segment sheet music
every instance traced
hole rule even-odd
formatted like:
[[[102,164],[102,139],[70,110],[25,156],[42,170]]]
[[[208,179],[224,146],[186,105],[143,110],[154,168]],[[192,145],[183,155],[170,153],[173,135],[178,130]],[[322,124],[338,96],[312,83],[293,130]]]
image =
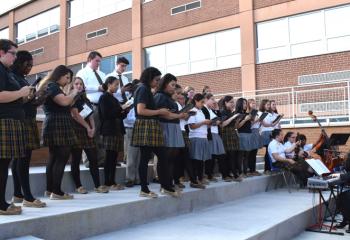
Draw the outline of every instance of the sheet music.
[[[82,116],[81,117],[85,119],[87,117],[92,114],[93,110],[86,104],[84,104],[83,107],[82,111],[81,111],[78,113]]]
[[[321,175],[326,174],[330,173],[329,169],[327,168],[321,160],[317,159],[307,159],[306,161],[310,166],[316,173],[319,176],[323,176]]]

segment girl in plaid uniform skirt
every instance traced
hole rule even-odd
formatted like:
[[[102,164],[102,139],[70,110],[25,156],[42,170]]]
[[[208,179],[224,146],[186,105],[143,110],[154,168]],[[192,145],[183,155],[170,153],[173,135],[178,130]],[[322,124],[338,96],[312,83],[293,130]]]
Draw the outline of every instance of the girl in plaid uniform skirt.
[[[237,131],[237,123],[238,123],[237,119],[239,114],[233,114],[234,106],[234,100],[232,96],[225,96],[221,101],[221,113],[223,118],[227,120],[222,122],[221,135],[227,155],[227,163],[229,167],[233,174],[234,180],[239,182],[243,179],[239,176],[242,172],[242,162],[239,156],[239,148],[240,146],[239,141],[239,137]]]
[[[65,166],[69,159],[71,147],[77,145],[77,138],[74,131],[74,121],[70,113],[70,107],[78,93],[77,89],[73,89],[71,93],[67,96],[62,90],[64,86],[71,82],[73,73],[66,66],[60,65],[53,70],[53,71],[46,79],[42,80],[41,84],[47,84],[48,95],[43,106],[44,111],[46,116],[43,125],[43,135],[44,145],[49,147],[49,159],[46,170],[47,184],[47,190],[45,194],[49,196],[53,200],[64,200],[73,198],[73,196],[63,192],[61,189],[61,184],[64,172]]]
[[[115,76],[111,76],[106,79],[104,84],[102,86],[105,93],[100,97],[98,107],[101,125],[100,129],[100,133],[102,137],[102,148],[104,148],[106,152],[106,157],[104,165],[105,185],[109,187],[110,190],[122,190],[125,188],[121,185],[115,183],[115,179],[116,163],[119,152],[123,152],[123,147],[124,141],[123,137],[125,133],[124,125],[123,124],[123,120],[127,115],[127,111],[124,110],[117,99],[114,96],[118,89],[120,82]]]
[[[139,173],[141,184],[141,189],[140,196],[152,198],[156,198],[158,195],[148,189],[148,179],[147,175],[148,169],[148,162],[151,157],[152,152],[156,154],[158,158],[158,174],[165,156],[163,148],[164,144],[165,144],[162,130],[157,116],[167,117],[170,113],[166,108],[156,109],[155,103],[151,89],[157,87],[160,79],[161,73],[159,70],[153,67],[148,67],[142,73],[140,79],[141,84],[137,89],[135,93],[135,97],[134,101],[136,120],[133,131],[132,141],[132,145],[140,147],[141,155],[139,169]]]
[[[40,148],[40,142],[39,133],[36,120],[37,109],[37,105],[35,104],[34,99],[28,99],[23,106],[24,111],[25,115],[24,124],[24,135],[26,139],[26,155],[24,158],[20,159],[15,158],[12,164],[12,171],[14,187],[14,193],[13,202],[18,203],[22,203],[23,201],[23,206],[40,208],[46,206],[46,204],[37,199],[34,198],[31,192],[30,186],[29,175],[29,167],[32,153],[32,149],[33,150]],[[31,54],[27,51],[18,51],[16,60],[11,68],[13,73],[13,77],[14,77],[21,87],[30,86],[29,82],[25,78],[26,74],[27,76],[31,70],[33,63],[33,59]]]
[[[76,100],[71,109],[71,113],[74,119],[74,131],[77,137],[77,143],[72,149],[71,171],[76,188],[77,193],[86,194],[87,190],[82,186],[80,179],[80,170],[79,165],[81,161],[83,149],[85,153],[89,162],[89,168],[95,187],[95,191],[98,193],[107,193],[108,191],[105,187],[100,184],[99,172],[97,160],[97,153],[95,140],[94,136],[95,132],[95,125],[92,113],[86,116],[84,114],[80,114],[84,109],[84,107],[92,109],[92,105],[84,93]],[[76,77],[73,82],[70,90],[76,89],[79,92],[85,92],[85,86],[82,79],[78,77]]]
[[[0,96],[1,100],[0,107],[0,215],[13,215],[21,213],[21,208],[6,202],[5,197],[6,187],[8,175],[8,169],[11,159],[24,159],[26,147],[25,144],[26,140],[24,134],[24,127],[23,123],[25,116],[23,109],[23,98],[27,98],[31,93],[31,88],[27,86],[21,88],[18,82],[11,76],[9,68],[14,62],[16,58],[17,45],[9,40],[0,39]]]

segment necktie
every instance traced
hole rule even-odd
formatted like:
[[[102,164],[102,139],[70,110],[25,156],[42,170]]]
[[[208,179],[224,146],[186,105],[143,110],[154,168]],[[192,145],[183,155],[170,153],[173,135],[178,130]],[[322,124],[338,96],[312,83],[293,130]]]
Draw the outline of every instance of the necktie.
[[[101,78],[95,69],[94,71],[93,71],[100,85],[104,84],[103,83],[102,79]]]
[[[121,89],[124,85],[121,77],[121,74],[118,74],[118,78],[120,82],[120,87]],[[127,102],[127,98],[125,92],[123,92],[122,95],[123,102],[121,103],[123,103]]]

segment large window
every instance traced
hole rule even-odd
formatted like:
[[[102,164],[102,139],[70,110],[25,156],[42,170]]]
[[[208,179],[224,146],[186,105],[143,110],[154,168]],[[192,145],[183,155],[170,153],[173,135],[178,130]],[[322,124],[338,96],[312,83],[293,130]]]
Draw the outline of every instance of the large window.
[[[157,67],[162,73],[168,72],[177,75],[185,75],[195,73],[205,72],[222,69],[237,67],[241,66],[240,41],[240,29],[238,28],[228,30],[192,38],[165,44],[157,46],[151,47],[145,49],[145,61],[146,67],[151,66]]]
[[[132,6],[132,0],[74,0],[70,2],[70,17],[69,26],[75,26],[95,19],[112,14],[116,12],[131,8]]]
[[[1,30],[0,31],[0,39],[9,39],[9,28],[5,28]]]
[[[17,43],[19,44],[27,42],[59,31],[60,19],[60,11],[59,7],[55,8],[37,15],[21,22],[17,23]]]
[[[350,26],[344,23],[350,21],[350,5],[317,11],[264,22],[257,24],[257,28],[258,44],[257,49],[258,63],[261,63],[286,59],[293,58],[316,55],[333,52],[350,50]]]

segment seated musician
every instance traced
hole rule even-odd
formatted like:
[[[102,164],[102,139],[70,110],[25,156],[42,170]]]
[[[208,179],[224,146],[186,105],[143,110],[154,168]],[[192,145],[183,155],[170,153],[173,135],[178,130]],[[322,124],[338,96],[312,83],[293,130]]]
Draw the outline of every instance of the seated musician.
[[[296,141],[299,142],[300,142],[300,147],[299,156],[306,158],[311,157],[311,155],[310,154],[312,149],[314,148],[315,144],[307,144],[307,139],[305,135],[303,134],[298,134],[296,137]]]
[[[307,182],[307,178],[311,175],[310,174],[304,164],[299,164],[296,160],[292,159],[286,157],[286,153],[290,153],[294,151],[296,147],[301,143],[299,142],[293,143],[290,148],[285,148],[283,144],[283,134],[281,129],[274,129],[271,134],[273,139],[268,146],[268,151],[273,167],[290,170],[300,181],[302,186],[306,186]]]
[[[343,228],[347,225],[349,225],[348,228],[347,233],[350,233],[350,190],[343,192],[338,196],[337,203],[337,207],[341,213],[343,217],[343,221],[335,227],[339,228]],[[345,170],[348,172],[343,174],[338,174],[340,178],[342,183],[349,185],[350,183],[350,153],[349,151],[345,165]]]

